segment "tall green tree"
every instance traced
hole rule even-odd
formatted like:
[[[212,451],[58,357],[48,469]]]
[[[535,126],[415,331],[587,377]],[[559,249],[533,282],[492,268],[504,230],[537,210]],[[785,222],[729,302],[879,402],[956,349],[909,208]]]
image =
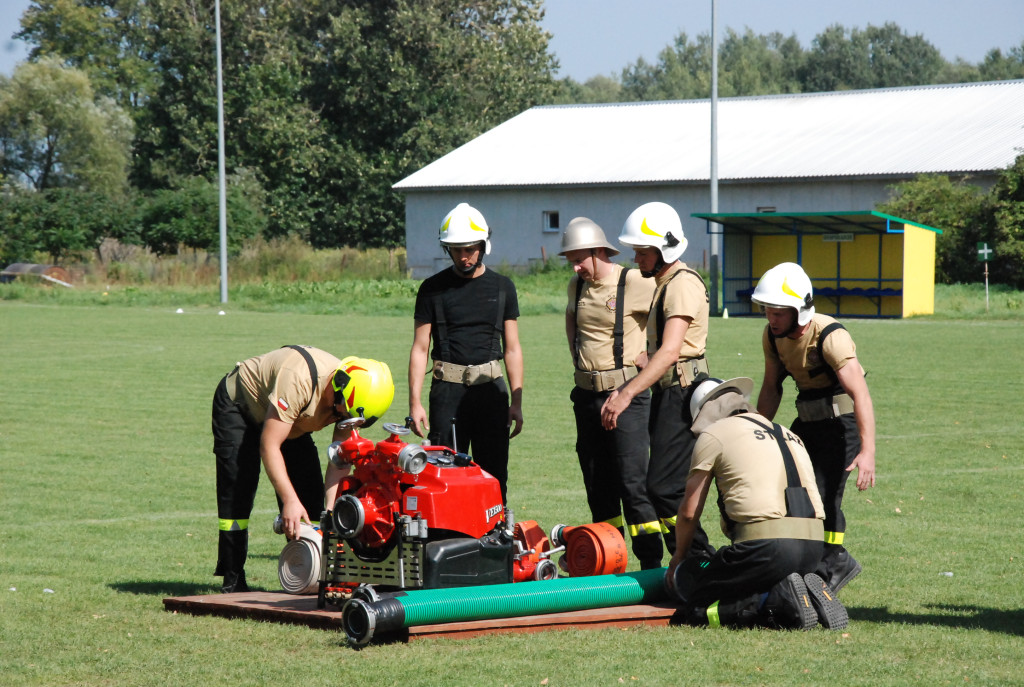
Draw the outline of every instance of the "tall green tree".
[[[1002,51],[997,48],[988,52],[982,63],[978,66],[979,78],[986,81],[1020,79],[1024,77],[1024,41],[1019,45],[1011,48],[1008,54],[1004,55]]]
[[[937,49],[920,35],[910,36],[891,21],[880,27],[870,25],[864,30],[854,28],[848,31],[840,25],[833,25],[814,38],[801,75],[804,92],[813,92],[894,87],[938,83],[947,64]]]
[[[404,176],[534,104],[549,101],[554,91],[553,72],[557,64],[547,51],[549,35],[540,28],[541,0],[480,0],[470,3],[453,0],[349,0],[342,2],[311,2],[306,3],[305,28],[296,32],[310,41],[303,53],[310,56],[312,80],[306,91],[307,102],[321,117],[338,147],[323,181],[336,201],[312,238],[318,246],[354,241],[365,245],[395,245],[401,242],[404,213],[402,199],[389,187]]]
[[[114,194],[125,191],[133,128],[130,118],[108,97],[95,95],[88,77],[83,71],[65,66],[54,57],[19,64],[11,78],[0,77],[0,173],[6,184],[42,190],[65,187]]]
[[[153,22],[150,11],[152,3],[145,0],[33,0],[21,19],[21,31],[15,35],[33,45],[29,58],[34,61],[47,57],[54,57],[89,74],[93,87],[98,94],[111,97],[126,111],[133,114],[153,91],[161,78],[155,68],[153,34],[161,28]]]

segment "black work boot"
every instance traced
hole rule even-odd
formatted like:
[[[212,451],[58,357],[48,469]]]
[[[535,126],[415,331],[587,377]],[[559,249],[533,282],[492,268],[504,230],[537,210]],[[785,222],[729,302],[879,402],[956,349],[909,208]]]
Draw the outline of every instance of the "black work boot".
[[[808,590],[801,575],[797,573],[792,573],[772,588],[760,612],[763,624],[768,627],[779,629],[791,629],[810,630],[817,626],[818,615],[812,604]]]
[[[848,624],[848,613],[831,588],[824,582],[820,576],[814,573],[809,573],[803,578],[813,606],[817,614],[818,622],[825,628],[831,630],[840,630],[846,628]]]
[[[831,547],[816,572],[825,580],[827,584],[837,594],[842,588],[862,571],[862,567],[849,553],[846,549],[840,546]]]
[[[225,573],[221,592],[227,594],[227,593],[246,592],[250,591],[247,584],[244,570],[236,572]]]
[[[247,556],[248,530],[235,530],[233,531],[220,531],[218,545],[218,562],[214,575],[223,576],[222,593],[245,592],[249,591],[245,578],[244,567]]]

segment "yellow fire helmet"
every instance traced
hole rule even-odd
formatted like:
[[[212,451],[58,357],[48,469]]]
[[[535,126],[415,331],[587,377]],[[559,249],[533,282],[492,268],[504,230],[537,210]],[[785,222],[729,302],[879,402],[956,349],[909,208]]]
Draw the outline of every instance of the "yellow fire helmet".
[[[387,364],[373,359],[350,356],[343,359],[332,380],[332,386],[337,396],[343,399],[347,411],[354,417],[364,417],[365,421],[364,427],[368,427],[378,420],[389,408],[394,398],[395,390],[391,372]]]

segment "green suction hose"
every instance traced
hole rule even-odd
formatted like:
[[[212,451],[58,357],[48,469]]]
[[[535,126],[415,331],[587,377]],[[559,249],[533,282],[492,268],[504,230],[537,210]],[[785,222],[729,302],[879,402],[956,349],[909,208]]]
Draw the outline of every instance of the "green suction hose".
[[[609,575],[446,589],[415,590],[401,596],[370,601],[354,598],[349,600],[343,608],[342,622],[350,642],[355,645],[367,644],[375,633],[428,624],[514,617],[656,602],[667,598],[664,582],[665,568]]]

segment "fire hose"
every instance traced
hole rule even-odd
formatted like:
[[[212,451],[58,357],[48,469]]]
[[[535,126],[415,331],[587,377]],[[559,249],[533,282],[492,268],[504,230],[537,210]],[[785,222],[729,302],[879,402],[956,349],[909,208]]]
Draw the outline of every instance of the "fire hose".
[[[355,646],[366,645],[377,633],[386,633],[414,626],[439,623],[514,617],[657,602],[668,598],[664,583],[665,567],[630,573],[537,581],[448,589],[415,590],[398,596],[368,600],[352,597],[343,607],[342,624],[350,643]]]

